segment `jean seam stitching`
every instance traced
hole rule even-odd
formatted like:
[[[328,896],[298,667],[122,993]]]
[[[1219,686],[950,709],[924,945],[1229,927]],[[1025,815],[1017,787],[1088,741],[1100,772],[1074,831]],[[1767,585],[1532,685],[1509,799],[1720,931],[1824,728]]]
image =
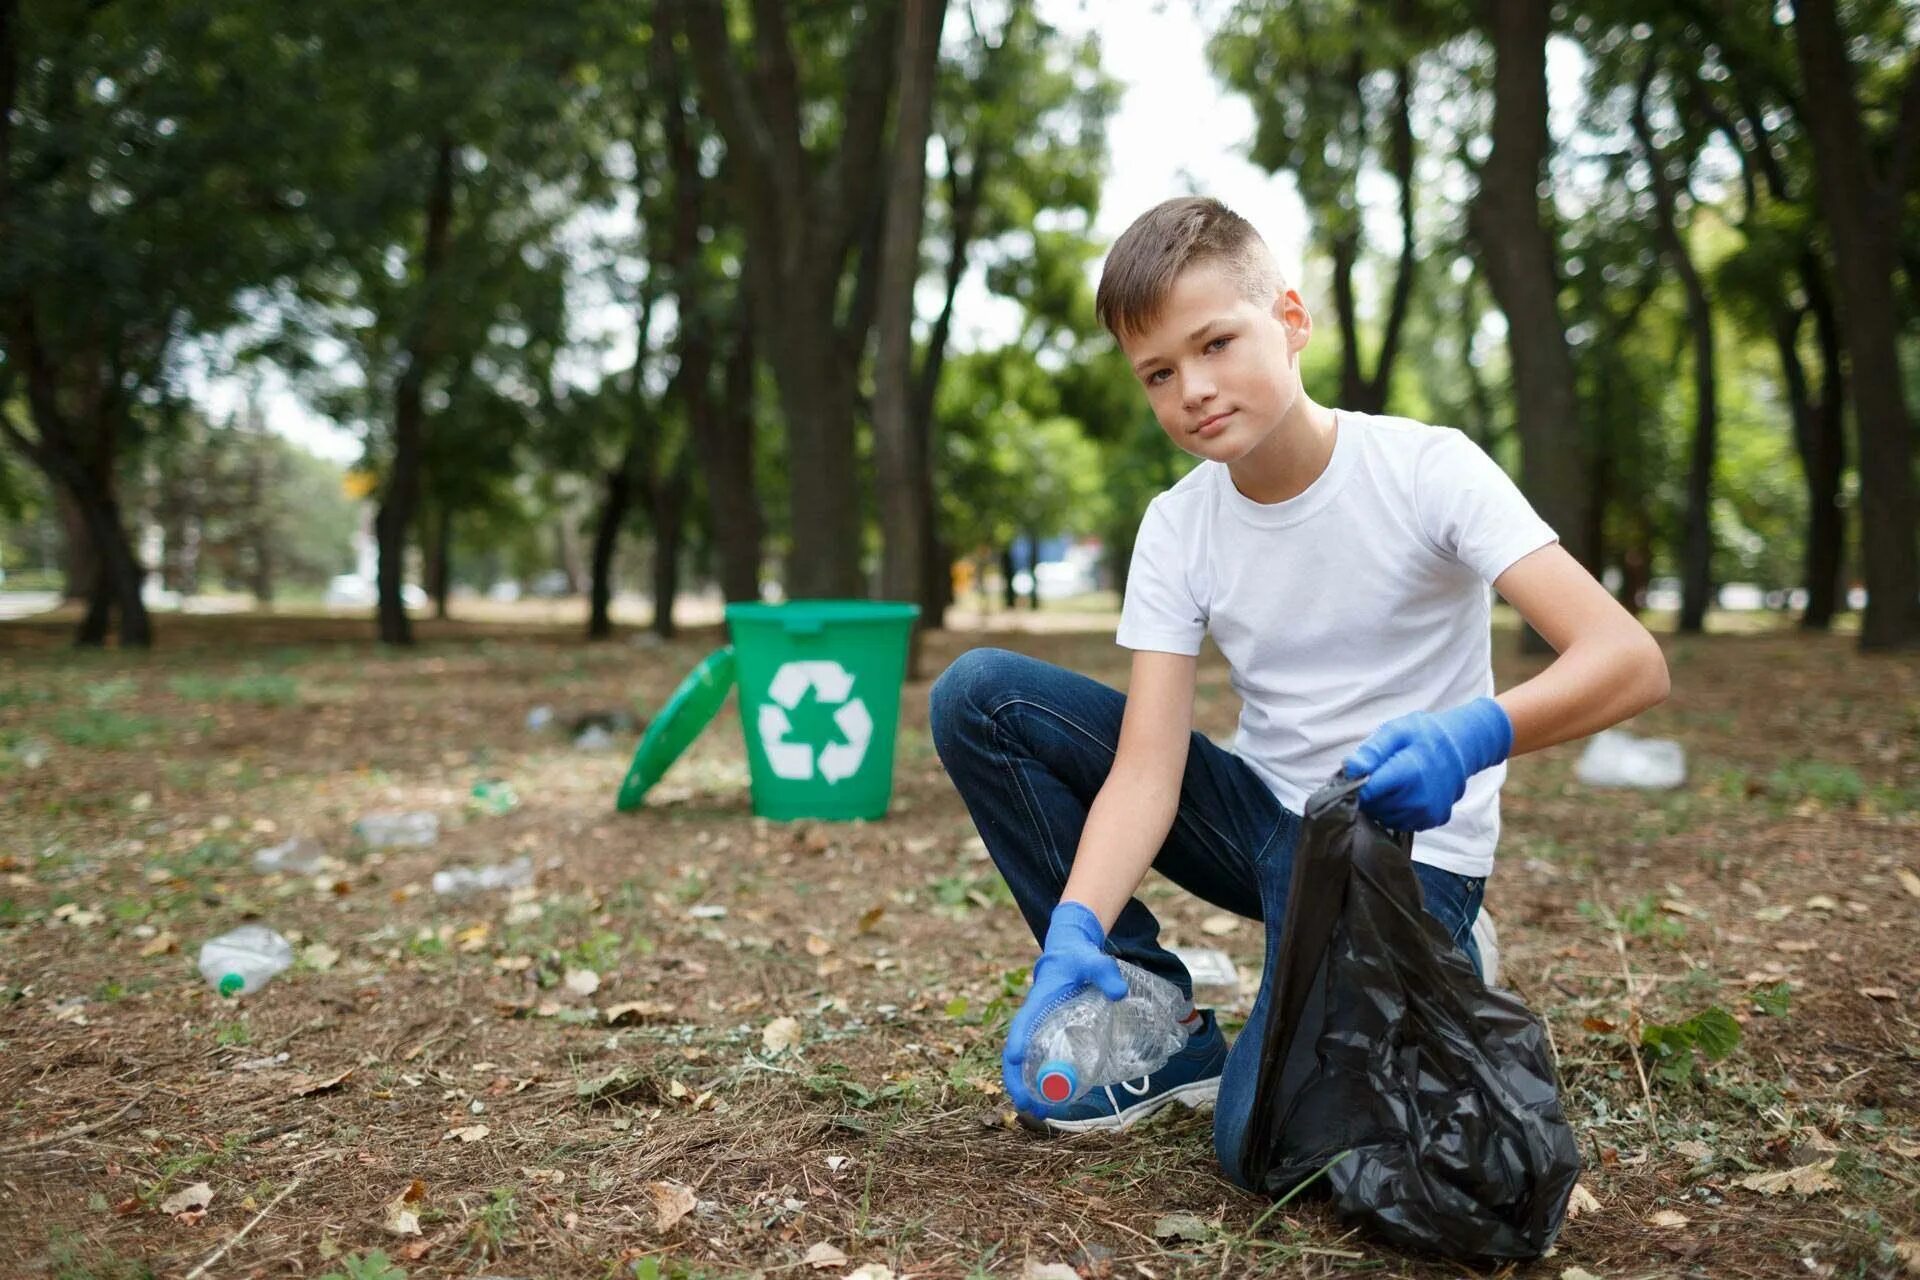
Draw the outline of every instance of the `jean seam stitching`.
[[[1030,827],[1045,851],[1049,865],[1063,886],[1071,872],[1062,863],[1051,829],[1039,818],[1037,797],[1030,794],[1030,787],[1024,773],[1006,746],[1006,732],[999,719],[999,714],[1009,703],[984,711],[993,737],[996,755],[1011,781],[1013,791],[1019,796]]]

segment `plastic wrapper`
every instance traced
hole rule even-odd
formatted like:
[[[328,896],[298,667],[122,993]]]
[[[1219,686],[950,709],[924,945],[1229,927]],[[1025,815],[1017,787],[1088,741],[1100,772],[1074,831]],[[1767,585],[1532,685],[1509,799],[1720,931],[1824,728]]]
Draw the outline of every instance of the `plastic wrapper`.
[[[1388,832],[1358,811],[1358,781],[1337,777],[1310,797],[1296,854],[1242,1163],[1254,1187],[1272,1194],[1328,1194],[1340,1214],[1401,1247],[1463,1260],[1525,1259],[1545,1253],[1561,1227],[1579,1168],[1578,1145],[1564,1114],[1544,1026],[1513,993],[1486,987],[1437,921],[1425,912],[1411,861],[1412,835]]]

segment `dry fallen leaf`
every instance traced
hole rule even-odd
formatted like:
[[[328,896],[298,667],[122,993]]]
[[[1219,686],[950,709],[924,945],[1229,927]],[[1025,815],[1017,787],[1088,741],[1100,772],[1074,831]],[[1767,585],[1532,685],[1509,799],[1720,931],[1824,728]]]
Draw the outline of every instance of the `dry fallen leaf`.
[[[176,1215],[204,1209],[209,1205],[215,1194],[207,1182],[198,1182],[172,1195],[161,1203],[160,1208],[162,1212],[171,1215]]]
[[[354,1072],[354,1068],[349,1068],[330,1077],[318,1078],[302,1075],[288,1091],[288,1097],[304,1097],[333,1090],[341,1086]]]
[[[801,1029],[797,1020],[789,1015],[772,1020],[763,1030],[763,1049],[770,1056],[798,1047],[801,1039]]]
[[[302,954],[302,959],[308,967],[318,972],[328,972],[338,961],[341,955],[336,949],[323,943],[314,943],[305,948]]]
[[[1897,1240],[1894,1244],[1894,1253],[1903,1265],[1906,1274],[1920,1277],[1920,1241],[1908,1240]]]
[[[818,1242],[809,1248],[802,1260],[805,1265],[817,1269],[826,1269],[844,1266],[847,1261],[846,1255],[839,1249],[827,1242]]]
[[[521,1172],[534,1185],[558,1186],[565,1182],[565,1171],[556,1169],[522,1167]]]
[[[1202,932],[1211,936],[1224,936],[1234,933],[1238,928],[1239,922],[1235,916],[1225,913],[1216,913],[1208,916],[1203,920],[1200,926]]]
[[[884,905],[879,905],[870,909],[859,918],[857,928],[860,933],[869,933],[878,925],[884,914]]]
[[[1675,1143],[1673,1148],[1676,1153],[1687,1157],[1697,1163],[1703,1163],[1711,1159],[1714,1153],[1707,1143],[1696,1140],[1684,1140]]]
[[[676,1182],[666,1181],[655,1181],[647,1184],[647,1189],[652,1199],[656,1213],[655,1228],[661,1232],[669,1231],[683,1218],[695,1208],[697,1201],[692,1189]]]
[[[1784,940],[1774,944],[1776,950],[1786,953],[1804,953],[1814,951],[1819,945],[1816,941],[1804,940]]]
[[[599,975],[595,971],[588,969],[576,968],[567,970],[564,980],[564,985],[569,992],[579,996],[590,996],[598,990],[601,982]]]
[[[1905,868],[1898,868],[1896,874],[1900,883],[1909,896],[1920,899],[1920,876]]]
[[[805,949],[812,956],[821,957],[830,953],[833,949],[833,943],[825,938],[818,935],[810,935],[806,940]]]
[[[1577,1218],[1586,1213],[1598,1213],[1602,1211],[1602,1206],[1596,1197],[1581,1183],[1576,1183],[1569,1197],[1566,1214],[1569,1219]]]
[[[867,1263],[843,1276],[841,1280],[895,1280],[894,1274],[886,1265],[875,1263]]]
[[[180,949],[178,939],[170,932],[163,932],[142,946],[139,953],[143,958],[175,953]]]
[[[455,1139],[463,1143],[473,1143],[485,1138],[490,1132],[490,1127],[484,1124],[478,1124],[451,1129],[443,1137]]]
[[[1560,1280],[1601,1280],[1601,1278],[1579,1266],[1572,1266],[1564,1269],[1560,1274]]]
[[[414,1207],[423,1199],[426,1189],[423,1180],[415,1179],[383,1207],[383,1229],[390,1234],[401,1236],[417,1236],[421,1234],[418,1215]]]
[[[1920,1159],[1920,1142],[1914,1142],[1895,1137],[1890,1137],[1883,1144],[1884,1148],[1893,1154],[1906,1159]]]
[[[1897,990],[1886,987],[1863,987],[1858,989],[1858,993],[1871,999],[1885,1001],[1896,1001],[1900,998]]]
[[[603,1012],[604,1019],[610,1025],[642,1022],[652,1018],[662,1017],[673,1012],[674,1006],[671,1002],[651,1001],[633,1001],[607,1007]]]
[[[1688,1225],[1690,1219],[1683,1214],[1673,1210],[1662,1210],[1650,1215],[1647,1219],[1648,1224],[1657,1228],[1676,1228]]]
[[[1789,1192],[1802,1196],[1806,1196],[1839,1189],[1840,1183],[1829,1173],[1836,1163],[1832,1157],[1822,1161],[1782,1171],[1753,1174],[1739,1180],[1736,1185],[1766,1195],[1777,1195]]]

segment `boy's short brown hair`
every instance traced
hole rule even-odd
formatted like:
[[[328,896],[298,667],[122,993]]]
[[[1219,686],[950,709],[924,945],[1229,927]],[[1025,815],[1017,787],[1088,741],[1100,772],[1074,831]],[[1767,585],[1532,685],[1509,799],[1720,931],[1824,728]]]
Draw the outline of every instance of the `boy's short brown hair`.
[[[1219,262],[1233,274],[1248,299],[1265,306],[1281,286],[1281,276],[1264,241],[1251,224],[1213,197],[1191,196],[1168,199],[1139,216],[1118,239],[1106,259],[1096,297],[1096,311],[1101,324],[1117,338],[1138,334],[1153,325],[1176,279],[1185,269],[1204,262]]]

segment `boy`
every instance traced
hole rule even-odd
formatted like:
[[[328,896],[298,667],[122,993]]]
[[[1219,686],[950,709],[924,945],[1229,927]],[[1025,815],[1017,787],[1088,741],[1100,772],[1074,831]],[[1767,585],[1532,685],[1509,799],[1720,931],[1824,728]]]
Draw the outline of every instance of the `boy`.
[[[1413,856],[1426,907],[1478,968],[1472,930],[1493,862],[1504,760],[1622,722],[1667,696],[1669,675],[1656,641],[1568,554],[1499,467],[1459,431],[1321,407],[1300,388],[1300,361],[1313,321],[1253,228],[1214,199],[1169,200],[1144,214],[1118,239],[1105,264],[1096,302],[1168,437],[1202,463],[1148,506],[1136,542],[1116,640],[1134,653],[1127,694],[1019,654],[973,649],[944,673],[931,691],[934,744],[1043,951],[1003,1055],[1004,1082],[1023,1124],[1063,1131],[1124,1128],[1173,1101],[1215,1109],[1215,1148],[1227,1176],[1246,1186],[1241,1157],[1303,800],[1337,770],[1367,779],[1361,808],[1390,828],[1416,832]],[[1160,1071],[1055,1108],[1030,1095],[1021,1078],[1032,1021],[1041,1008],[1090,984],[1116,1000],[1126,992],[1115,955],[1193,990],[1184,966],[1157,942],[1158,922],[1132,894],[1150,866],[1213,905],[1267,923],[1265,980],[1231,1053],[1210,1010],[1188,1012],[1189,1043]],[[1489,583],[1559,652],[1541,674],[1493,698]],[[1243,708],[1231,753],[1191,729],[1197,653],[1209,633],[1226,659]]]

